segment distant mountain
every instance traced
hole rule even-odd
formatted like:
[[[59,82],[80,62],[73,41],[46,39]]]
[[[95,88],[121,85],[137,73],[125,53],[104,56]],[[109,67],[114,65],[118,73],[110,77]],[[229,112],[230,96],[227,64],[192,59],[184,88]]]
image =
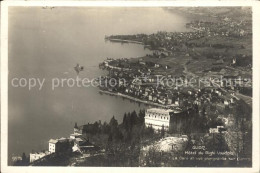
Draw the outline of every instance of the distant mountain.
[[[251,20],[252,18],[252,9],[249,7],[170,7],[165,9],[172,12],[185,12],[188,16],[189,14],[196,15],[203,17],[228,17],[239,20]]]

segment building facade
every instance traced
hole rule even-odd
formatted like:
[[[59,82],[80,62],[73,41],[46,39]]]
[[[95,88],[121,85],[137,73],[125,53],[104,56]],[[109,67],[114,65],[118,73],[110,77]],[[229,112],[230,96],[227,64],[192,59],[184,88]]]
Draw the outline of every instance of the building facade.
[[[56,139],[50,139],[49,142],[49,152],[51,153],[55,153],[56,149],[56,144],[57,146],[58,140]]]
[[[170,133],[178,133],[176,134],[188,133],[190,128],[189,127],[195,118],[196,120],[196,114],[193,109],[190,108],[186,110],[176,109],[178,108],[172,109],[168,109],[150,108],[152,109],[147,109],[145,113],[145,123],[146,127],[151,127],[157,131],[161,131],[164,127],[164,130]]]
[[[40,159],[44,157],[50,153],[47,151],[46,152],[42,152],[30,153],[30,163]]]
[[[165,109],[151,108],[152,109],[147,109],[145,113],[145,123],[146,127],[151,127],[158,131],[163,129],[164,127],[164,130],[168,131],[170,126],[170,117],[173,112],[173,111],[169,109]]]
[[[52,153],[63,152],[71,150],[72,144],[72,140],[70,139],[65,138],[61,138],[59,139],[50,139],[49,142],[49,152]]]

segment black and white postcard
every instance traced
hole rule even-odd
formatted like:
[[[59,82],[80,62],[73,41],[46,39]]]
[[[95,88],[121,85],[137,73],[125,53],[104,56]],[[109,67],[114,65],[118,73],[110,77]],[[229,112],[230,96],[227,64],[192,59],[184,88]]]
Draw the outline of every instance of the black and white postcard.
[[[173,171],[200,172],[219,171],[224,172],[259,172],[259,164],[259,31],[260,3],[255,1],[231,2],[226,1],[160,2],[118,2],[114,1],[98,2],[21,1],[17,2],[3,1],[1,5],[1,169],[2,173],[47,171],[54,172],[68,171],[83,172],[89,171],[100,172],[123,170],[128,172],[159,171],[171,172]]]

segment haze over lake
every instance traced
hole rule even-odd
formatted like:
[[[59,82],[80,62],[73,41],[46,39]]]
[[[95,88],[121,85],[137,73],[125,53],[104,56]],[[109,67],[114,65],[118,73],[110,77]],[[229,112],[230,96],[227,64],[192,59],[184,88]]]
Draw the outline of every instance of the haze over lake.
[[[51,87],[51,80],[54,78],[76,78],[76,73],[73,68],[78,63],[84,66],[85,70],[79,74],[81,78],[94,78],[106,73],[98,68],[98,64],[107,58],[126,58],[143,56],[150,52],[141,45],[133,44],[125,44],[105,42],[105,35],[132,34],[142,33],[149,34],[161,31],[186,31],[185,25],[189,20],[182,16],[167,11],[161,8],[98,8],[56,7],[52,9],[44,9],[40,7],[9,7],[9,38],[8,42],[9,76],[9,88],[8,99],[9,105],[8,114],[8,150],[9,156],[31,152],[32,150],[39,151],[48,147],[47,143],[50,138],[68,137],[73,131],[73,127],[75,122],[81,125],[85,123],[101,120],[102,122],[110,120],[113,115],[121,123],[124,112],[138,111],[146,107],[145,105],[136,103],[122,98],[106,95],[99,95],[98,88],[90,87],[86,88],[82,87],[61,87],[57,88],[53,91]],[[28,87],[11,87],[11,80],[14,78],[34,78],[45,79],[44,87],[39,91],[37,87],[29,91]]]

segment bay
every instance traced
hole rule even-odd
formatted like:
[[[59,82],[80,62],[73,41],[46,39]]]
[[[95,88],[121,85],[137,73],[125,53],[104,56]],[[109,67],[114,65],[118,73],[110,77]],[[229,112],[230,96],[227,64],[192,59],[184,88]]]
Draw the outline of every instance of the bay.
[[[43,9],[42,7],[9,7],[8,32],[9,32],[8,49],[9,74],[8,109],[8,152],[9,158],[14,155],[22,154],[22,152],[29,153],[33,150],[36,151],[47,149],[48,139],[53,138],[68,137],[73,131],[73,127],[76,121],[79,125],[100,120],[109,122],[113,114],[120,124],[125,112],[137,111],[147,108],[148,106],[117,97],[106,95],[100,95],[97,88],[93,87],[58,87],[53,90],[51,86],[53,78],[75,78],[76,74],[73,68],[77,63],[85,67],[84,71],[80,73],[80,77],[91,79],[107,73],[99,69],[98,64],[108,58],[133,58],[143,56],[151,52],[147,49],[144,49],[142,45],[132,44],[125,44],[106,42],[104,39],[106,35],[129,34],[143,33],[148,34],[155,33],[159,31],[186,31],[185,25],[188,19],[178,14],[170,13],[162,8],[133,8],[111,7],[107,8],[99,7],[59,7]],[[42,89],[34,88],[30,90],[25,87],[14,87],[10,84],[14,78],[21,79],[38,78],[45,81]]]

